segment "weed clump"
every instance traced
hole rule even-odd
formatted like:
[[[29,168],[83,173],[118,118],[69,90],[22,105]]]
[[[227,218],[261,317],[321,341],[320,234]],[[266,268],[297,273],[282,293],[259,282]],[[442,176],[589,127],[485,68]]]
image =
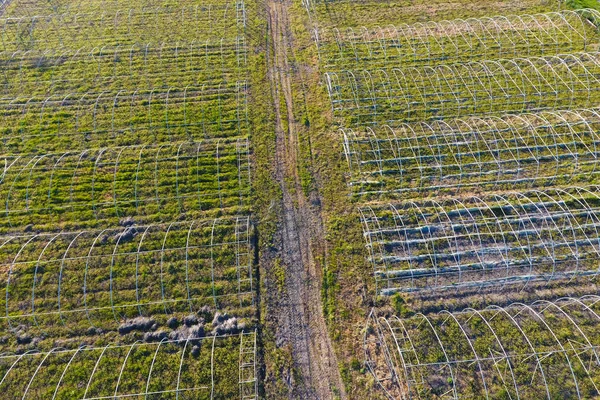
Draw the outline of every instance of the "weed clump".
[[[149,331],[153,329],[156,325],[155,320],[151,318],[143,317],[138,317],[131,319],[127,320],[121,324],[118,328],[119,334],[124,335],[130,333],[134,331]]]

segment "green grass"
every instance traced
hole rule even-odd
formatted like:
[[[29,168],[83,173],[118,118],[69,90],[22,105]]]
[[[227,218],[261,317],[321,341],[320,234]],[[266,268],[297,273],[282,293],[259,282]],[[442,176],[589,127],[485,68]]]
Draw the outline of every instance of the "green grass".
[[[6,376],[4,387],[21,398],[29,382],[28,398],[53,398],[79,398],[90,381],[88,396],[113,396],[120,371],[124,372],[116,394],[143,394],[145,388],[172,391],[183,359],[181,387],[199,390],[179,393],[180,398],[238,398],[244,390],[254,391],[253,380],[240,386],[240,337],[204,338],[197,356],[180,344],[133,343],[145,340],[141,331],[121,336],[116,330],[123,320],[142,314],[153,318],[161,331],[171,316],[202,315],[207,333],[217,308],[241,319],[249,333],[261,322],[267,399],[287,394],[283,375],[299,379],[288,348],[277,348],[268,304],[259,302],[265,288],[281,289],[285,282],[285,268],[273,253],[282,193],[275,180],[274,118],[266,68],[270,49],[263,2],[168,0],[117,1],[15,0],[0,21],[0,93],[1,131],[0,226],[0,273],[5,295],[0,296],[0,348],[20,354],[35,349],[67,348],[63,351],[25,355]],[[524,188],[529,182],[511,184],[514,175],[535,179],[534,187],[595,182],[596,121],[586,114],[586,124],[567,112],[540,120],[539,111],[596,106],[600,69],[596,54],[578,64],[571,58],[551,58],[556,54],[597,49],[595,29],[573,18],[574,28],[557,31],[533,23],[547,18],[539,16],[514,30],[505,29],[500,43],[491,37],[415,24],[435,20],[554,11],[560,7],[556,2],[529,0],[523,2],[361,1],[315,1],[309,16],[298,0],[292,5],[293,65],[299,72],[293,82],[294,119],[298,121],[298,172],[301,188],[324,219],[326,239],[315,258],[322,269],[322,303],[347,392],[355,398],[376,399],[384,396],[361,361],[363,328],[370,308],[404,318],[424,363],[443,360],[439,346],[415,314],[436,302],[415,295],[376,296],[376,279],[365,247],[358,206],[371,204],[391,227],[381,253],[398,256],[400,247],[391,213],[382,210],[381,200],[415,199],[427,216],[404,211],[405,224],[418,230],[424,217],[435,226],[446,214],[455,219],[448,231],[473,228],[452,206],[437,210],[425,193],[464,200],[480,191]],[[566,201],[545,210],[556,216],[556,230],[539,209],[521,210],[544,235],[527,240],[552,245],[552,255],[535,246],[536,268],[549,272],[549,258],[561,256],[566,269],[592,267],[573,255],[594,256],[595,199],[584,196],[592,208],[569,219],[560,219],[561,207],[578,211],[582,203]],[[463,397],[483,397],[474,363],[461,361],[471,353],[457,325],[443,316],[431,317],[461,374],[452,376],[421,367],[428,379],[415,386],[416,393],[429,398],[457,383]],[[575,393],[562,357],[552,354],[543,364],[556,379],[549,386],[557,399]],[[514,363],[524,384],[522,398],[535,398],[542,385],[532,357]],[[524,314],[517,317],[540,351],[556,349],[557,341],[542,325]],[[479,317],[460,317],[480,355],[495,347]],[[530,351],[508,320],[497,317],[492,323],[516,355]],[[544,311],[555,326],[562,345],[586,339],[554,311]],[[430,248],[415,246],[413,254],[426,269],[432,249],[451,251],[447,239],[435,237]],[[575,353],[570,353],[583,397],[593,397],[593,387]],[[494,398],[517,398],[486,363]],[[508,234],[512,222],[489,236],[516,247],[526,239]],[[118,238],[128,217],[136,222],[137,235],[122,241]],[[236,225],[235,215],[255,215],[256,229]],[[531,126],[501,114],[534,112]],[[412,24],[411,33],[397,38],[388,25]],[[254,239],[259,256],[269,264],[260,266],[260,283],[254,273]],[[472,235],[455,244],[474,259]],[[16,357],[0,356],[0,376],[9,370]],[[560,228],[572,228],[581,241],[557,235]],[[345,149],[340,127],[355,129]],[[314,26],[321,30],[319,48],[311,39]],[[597,5],[573,0],[566,5],[577,8]],[[592,325],[583,327],[591,340],[597,337]],[[478,219],[479,235],[491,224]],[[322,83],[323,73],[331,73],[331,86]],[[478,309],[489,300],[475,294]],[[147,376],[155,353],[157,357],[150,381]],[[253,348],[246,361],[256,362]],[[147,397],[175,398],[172,393]],[[93,348],[76,351],[83,342]],[[505,184],[494,183],[499,173]]]
[[[0,185],[0,201],[4,206],[4,215],[0,222],[0,230],[5,231],[17,230],[21,227],[31,225],[33,230],[44,230],[73,229],[89,226],[106,226],[108,222],[114,224],[127,217],[132,217],[137,222],[169,220],[183,214],[188,217],[212,215],[216,216],[242,214],[248,212],[250,204],[250,172],[248,144],[246,140],[208,140],[197,142],[185,142],[174,145],[118,147],[29,156],[5,157],[6,167]]]
[[[378,0],[356,1],[349,0],[335,1],[313,1],[314,5],[311,10],[312,19],[322,26],[336,26],[341,28],[350,27],[357,28],[363,26],[370,27],[396,25],[404,23],[425,22],[432,20],[439,20],[472,17],[480,17],[504,14],[518,14],[556,11],[561,6],[559,2],[543,0],[527,0],[519,2],[497,1],[479,1],[468,3],[460,1],[447,2],[442,0],[428,1],[382,1]]]
[[[61,48],[53,50],[7,51],[0,54],[2,61],[2,76],[0,93],[4,96],[13,96],[25,93],[31,96],[81,94],[88,92],[116,92],[130,88],[164,90],[172,86],[181,87],[216,86],[220,83],[244,81],[247,64],[247,47],[244,36],[229,40],[216,40],[156,43],[152,42],[123,46],[104,46],[100,47],[86,46],[79,48]]]
[[[164,343],[136,343],[131,345],[91,347],[69,350],[58,349],[51,353],[39,353],[22,356],[0,356],[0,370],[4,378],[3,383],[14,396],[31,398],[60,399],[110,397],[117,395],[136,395],[141,399],[148,392],[150,398],[175,398],[176,394],[181,398],[210,399],[229,399],[238,397],[239,388],[239,350],[241,345],[254,340],[254,332],[241,339],[239,335],[230,337],[209,338],[195,341],[168,341]],[[192,352],[196,345],[199,349],[198,353]]]
[[[109,145],[116,146],[159,143],[225,137],[235,138],[247,135],[247,107],[245,93],[247,86],[242,82],[217,84],[213,87],[174,87],[161,90],[124,90],[117,92],[88,93],[34,98],[19,97],[0,101],[0,107],[3,111],[2,130],[4,152],[57,151],[63,149],[100,147]]]
[[[600,53],[571,53],[557,57],[537,57],[441,65],[433,67],[396,69],[392,66],[382,69],[328,72],[325,77],[334,114],[341,123],[348,126],[390,122],[417,122],[422,120],[450,118],[463,116],[529,112],[549,109],[594,107],[599,99]]]
[[[400,321],[394,318],[382,319],[380,326],[387,336],[385,344],[390,349],[400,346],[404,351],[404,363],[416,366],[407,368],[408,376],[422,376],[423,379],[411,381],[412,385],[399,388],[388,387],[397,396],[401,394],[414,396],[433,397],[454,388],[462,398],[479,398],[488,396],[495,399],[512,398],[518,394],[522,399],[553,398],[571,398],[580,395],[584,398],[592,398],[596,396],[597,377],[576,354],[590,354],[586,347],[599,342],[598,331],[592,327],[596,322],[597,305],[590,301],[563,301],[539,304],[529,308],[521,304],[515,304],[503,310],[491,309],[476,313],[472,310],[454,313],[452,317],[446,313],[413,316]],[[376,349],[373,345],[369,347],[371,359],[383,361],[382,348]],[[396,372],[404,376],[405,371],[400,363],[395,363]],[[533,349],[546,357],[529,357]],[[397,343],[392,338],[392,328],[396,333]]]
[[[407,317],[434,304],[437,311],[459,303],[479,308],[507,298],[528,299],[555,297],[565,281],[536,285],[516,294],[508,287],[500,294],[488,298],[485,290],[476,293],[454,289],[428,296],[420,293],[380,297],[375,295],[375,280],[356,208],[365,205],[384,207],[382,201],[394,198],[406,205],[413,199],[423,206],[423,216],[402,209],[395,220],[391,214],[379,221],[384,229],[374,239],[381,239],[382,265],[396,265],[406,261],[397,260],[406,241],[395,222],[405,217],[406,233],[416,234],[451,214],[456,234],[476,228],[458,223],[470,215],[450,205],[445,211],[432,209],[432,205],[445,199],[467,202],[483,192],[595,183],[595,155],[585,147],[595,148],[594,117],[583,112],[590,125],[589,129],[569,110],[595,106],[598,100],[596,61],[586,71],[574,62],[534,61],[541,68],[517,67],[528,58],[597,49],[598,37],[595,28],[584,23],[564,37],[529,23],[524,31],[503,30],[500,43],[490,35],[477,38],[473,31],[460,37],[452,27],[444,34],[438,29],[416,24],[449,19],[557,11],[557,2],[487,2],[315,1],[308,15],[298,3],[295,23],[303,69],[331,74],[331,85],[324,79],[314,85],[308,101],[312,154],[311,169],[323,198],[329,248],[323,282],[323,301],[347,390],[358,398],[385,396],[372,376],[356,364],[356,354],[362,354],[365,316],[373,306],[377,314]],[[476,244],[466,237],[447,243],[442,235],[427,248],[417,240],[410,249],[420,266],[430,266],[432,251],[442,253],[437,261],[442,263],[457,248],[472,252]],[[451,387],[456,378],[444,375],[424,366],[425,378],[412,395],[433,398]],[[468,371],[460,365],[459,398],[484,398],[475,366]],[[471,355],[454,326],[441,314],[440,330],[457,360]],[[422,359],[439,361],[440,351],[420,318],[408,319],[415,322]],[[548,258],[568,256],[569,250],[543,227],[544,235],[528,240],[549,240],[557,252]],[[477,343],[483,330],[468,331],[481,353],[488,354],[489,336]],[[538,110],[566,109],[567,120],[561,120],[559,115],[537,120]],[[488,385],[492,398],[509,398],[497,380]],[[572,382],[551,385],[556,398],[572,390]],[[590,287],[582,282],[565,287],[565,292],[582,293]],[[524,389],[520,398],[538,398],[540,386]],[[488,229],[497,226],[493,215],[480,231],[488,241]],[[500,324],[498,329],[510,344],[516,335]],[[383,366],[380,377],[390,373],[383,358],[376,358],[374,366]],[[578,217],[562,223],[580,227],[587,226]],[[403,27],[408,34],[397,36],[390,26]],[[319,45],[315,47],[313,27],[320,28]],[[560,262],[560,270],[585,263]],[[390,342],[393,358],[402,342]],[[399,387],[403,389],[404,373],[398,365]],[[536,148],[531,158],[520,150]],[[539,340],[552,347],[556,342],[546,342],[546,336],[540,335]],[[417,39],[405,24],[422,34]],[[525,35],[522,40],[510,40],[510,35]],[[561,325],[564,336],[574,328]],[[401,282],[396,287],[408,289],[411,283]],[[577,204],[564,204],[568,210],[577,210]],[[514,176],[534,179],[514,182]],[[518,116],[496,119],[509,112]],[[532,256],[540,257],[543,251],[537,248]],[[589,395],[590,380],[582,390]],[[533,113],[520,120],[519,113]],[[523,81],[523,71],[532,79]],[[586,34],[585,42],[577,32]],[[534,323],[526,320],[527,329]],[[535,266],[544,269],[542,261]],[[353,187],[341,189],[348,183]]]
[[[483,193],[470,196],[427,199],[361,208],[365,239],[380,294],[392,294],[396,292],[452,290],[461,287],[481,287],[494,283],[507,287],[523,288],[527,282],[567,277],[588,276],[593,281],[596,249],[591,245],[595,224],[589,220],[596,218],[598,201],[594,193],[564,186],[559,190]]]
[[[146,9],[132,9],[125,5],[119,9],[101,12],[97,12],[80,9],[75,13],[53,14],[37,16],[7,17],[0,19],[0,26],[3,33],[0,49],[6,51],[67,48],[76,49],[88,45],[103,46],[119,45],[124,46],[139,43],[158,42],[172,43],[178,41],[204,41],[217,38],[232,38],[243,34],[244,12],[234,6],[219,6],[214,10],[198,6],[161,7]]]
[[[131,230],[125,227],[6,238],[2,243],[3,298],[0,308],[5,311],[1,319],[6,330],[19,325],[32,334],[46,333],[56,337],[60,332],[81,335],[91,328],[114,331],[122,320],[142,316],[167,318],[172,315],[199,312],[204,305],[214,310],[228,311],[239,317],[252,317],[252,308],[254,301],[249,222],[247,218],[223,218],[216,220],[204,220],[166,224],[137,225]]]
[[[482,19],[462,19],[446,21],[431,21],[426,24],[399,24],[395,26],[381,26],[370,28],[348,28],[334,27],[319,29],[318,34],[318,41],[320,68],[325,71],[344,69],[364,69],[434,65],[525,56],[549,55],[594,49],[598,41],[597,28],[588,24],[588,17],[591,11],[574,12],[570,9],[559,13],[549,13],[533,15],[505,15]]]
[[[4,352],[66,348],[49,354],[26,355],[6,376],[3,387],[21,398],[31,377],[27,398],[51,398],[58,386],[56,399],[80,398],[90,381],[87,397],[145,394],[145,390],[172,392],[150,394],[147,398],[173,398],[181,359],[181,388],[196,388],[176,395],[180,398],[236,398],[255,391],[255,346],[240,350],[240,335],[217,339],[213,347],[211,335],[214,312],[228,312],[247,332],[255,332],[256,280],[252,246],[254,230],[246,218],[253,210],[251,179],[255,145],[250,126],[259,127],[250,94],[254,77],[248,68],[261,62],[249,33],[257,24],[255,7],[238,2],[143,0],[139,2],[111,1],[15,0],[2,15],[0,98],[2,125],[0,150],[4,166],[0,186],[4,215],[0,218],[3,297],[0,335]],[[203,317],[203,343],[175,344],[144,344],[143,331],[121,335],[116,330],[125,319],[141,315],[155,319],[158,330],[173,331],[166,324],[173,315],[180,319],[192,313]],[[16,358],[4,357],[0,360],[2,376]],[[134,235],[118,236],[132,223],[136,226]],[[154,355],[158,354],[150,380],[146,380]],[[248,382],[240,384],[240,365],[244,371]],[[114,389],[122,367],[123,372],[118,392]],[[192,346],[200,345],[200,355],[192,355]],[[94,348],[75,351],[82,343]],[[57,382],[64,369],[62,384]]]
[[[594,110],[564,110],[518,115],[507,114],[500,117],[467,117],[409,124],[402,124],[358,130],[344,129],[344,151],[347,157],[350,174],[348,180],[355,194],[364,200],[420,198],[430,196],[454,195],[482,189],[495,190],[536,187],[596,182],[596,157],[593,150],[599,143],[594,128],[600,121]]]

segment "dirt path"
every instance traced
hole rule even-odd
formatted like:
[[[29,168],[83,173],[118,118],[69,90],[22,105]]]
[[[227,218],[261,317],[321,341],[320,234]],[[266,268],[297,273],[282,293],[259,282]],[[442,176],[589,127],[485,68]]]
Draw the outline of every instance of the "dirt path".
[[[298,124],[294,117],[294,110],[292,82],[298,78],[290,60],[290,50],[293,40],[288,13],[289,0],[268,0],[270,32],[274,54],[270,61],[269,77],[273,94],[276,117],[276,177],[283,194],[279,231],[280,255],[285,272],[284,298],[278,299],[276,337],[279,346],[287,346],[291,349],[295,372],[299,374],[290,385],[290,398],[309,399],[323,399],[346,398],[337,363],[323,314],[320,288],[321,282],[314,256],[324,242],[322,223],[318,210],[314,210],[304,195],[298,174],[297,156],[298,152],[297,136]]]

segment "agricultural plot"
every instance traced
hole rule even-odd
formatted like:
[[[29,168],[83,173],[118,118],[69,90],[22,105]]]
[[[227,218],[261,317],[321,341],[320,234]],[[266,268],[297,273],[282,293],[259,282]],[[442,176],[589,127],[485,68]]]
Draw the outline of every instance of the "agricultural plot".
[[[518,399],[593,398],[600,393],[599,297],[581,295],[598,282],[600,253],[600,190],[597,177],[600,140],[600,12],[590,9],[573,10],[544,0],[513,2],[318,0],[254,2],[201,0],[49,0],[15,0],[0,7],[0,290],[0,391],[25,399],[139,399],[378,398],[374,383],[390,398]],[[327,126],[334,126],[348,169],[326,133]],[[252,218],[255,206],[264,229],[259,237]],[[368,304],[376,305],[359,336]],[[260,282],[256,261],[266,261]],[[351,190],[338,188],[345,174]],[[362,343],[366,364],[356,359]],[[252,188],[253,162],[257,185]]]
[[[0,279],[4,292],[0,315],[0,389],[19,398],[69,399],[148,398],[257,399],[255,312],[254,231],[251,220],[251,153],[248,108],[248,78],[247,11],[244,1],[219,2],[195,1],[50,1],[16,0],[5,6],[0,21],[0,73],[1,153]]]
[[[515,15],[440,21],[432,21],[410,25],[406,24],[369,29],[365,27],[355,30],[349,27],[341,31],[337,28],[315,29],[313,34],[318,48],[321,67],[326,70],[344,69],[385,68],[391,65],[399,67],[432,65],[453,62],[467,62],[476,59],[487,60],[532,55],[548,55],[589,50],[596,28],[589,21],[590,17],[600,21],[600,13],[594,10],[565,11],[528,15]]]
[[[18,325],[29,327],[34,331],[49,332],[65,330],[81,334],[92,328],[116,330],[122,321],[138,317],[167,318],[171,316],[197,312],[206,306],[212,309],[234,311],[241,317],[251,317],[254,300],[251,252],[251,229],[248,217],[240,217],[150,225],[133,225],[117,228],[20,236],[9,236],[2,239],[2,269],[5,295],[2,302],[4,330],[8,331]]]
[[[600,248],[597,173],[599,114],[598,12],[593,10],[556,10],[553,4],[538,2],[465,3],[309,0],[303,2],[315,27],[311,35],[317,47],[320,67],[347,164],[347,179],[359,212],[366,246],[365,257],[373,269],[377,306],[369,317],[364,342],[366,365],[386,398],[394,399],[422,398],[517,399],[594,398],[599,394],[597,296],[556,300],[564,287],[573,284],[573,293],[585,293],[587,285],[597,283]],[[510,304],[509,300],[539,297],[555,300]],[[484,305],[457,311],[456,306],[474,301]],[[485,308],[491,298],[501,304]]]
[[[531,14],[554,11],[563,4],[554,1],[540,0],[525,0],[518,2],[497,1],[489,2],[466,2],[458,0],[449,1],[437,0],[429,1],[413,0],[302,0],[302,4],[310,16],[312,22],[322,28],[336,27],[341,29],[363,27],[373,28],[406,23],[413,23],[474,17],[478,18],[498,15]]]
[[[247,122],[246,83],[235,83],[213,87],[176,87],[158,90],[144,90],[73,94],[34,98],[19,97],[8,99],[0,99],[0,110],[2,114],[2,144],[0,148],[5,153],[44,151],[50,152],[76,148],[82,149],[98,147],[177,142],[210,138],[228,138],[243,137],[248,133]]]
[[[482,189],[495,191],[505,189],[544,187],[594,181],[598,171],[598,147],[600,143],[600,111],[596,109],[575,109],[485,117],[471,117],[397,124],[357,130],[342,129],[345,153],[350,172],[349,182],[355,194],[366,199],[375,199],[383,197],[416,198],[431,194],[456,193]]]
[[[1,73],[0,84],[0,95],[5,96],[17,95],[24,92],[32,96],[80,94],[88,92],[117,92],[126,88],[151,89],[157,90],[175,86],[184,87],[216,87],[231,82],[244,81],[247,62],[247,48],[244,37],[238,37],[231,41],[209,39],[205,41],[148,43],[123,46],[82,47],[76,49],[24,50],[0,52]]]
[[[596,18],[597,11],[578,10],[518,17],[499,17],[414,25],[401,31],[386,31],[395,39],[388,41],[381,31],[364,30],[360,38],[338,35],[335,42],[340,60],[346,52],[359,65],[376,66],[372,69],[331,71],[332,65],[324,75],[335,118],[344,126],[340,130],[349,171],[349,183],[358,197],[370,263],[374,266],[378,294],[458,288],[521,286],[538,281],[552,284],[554,280],[594,274],[597,255],[594,246],[596,188],[559,188],[593,183],[596,171],[598,118],[596,109],[576,109],[597,103],[600,73],[597,52],[560,53],[564,50],[588,48],[596,41],[590,20]],[[508,29],[502,34],[480,32],[502,23]],[[386,198],[401,199],[401,204],[369,203]],[[558,189],[542,192],[529,189],[550,186]],[[503,51],[513,52],[513,58],[503,58]],[[471,48],[477,51],[463,61]],[[512,192],[519,187],[530,192]],[[480,191],[494,191],[490,196]]]
[[[78,48],[92,44],[113,45],[131,45],[150,42],[203,41],[216,38],[233,38],[244,35],[245,17],[245,4],[241,1],[220,6],[204,7],[199,5],[186,7],[159,7],[152,9],[121,8],[117,10],[98,12],[83,11],[74,13],[40,15],[0,18],[0,26],[1,50],[6,51],[65,48]]]
[[[117,222],[128,217],[139,223],[146,221],[168,220],[178,216],[243,214],[249,210],[250,180],[249,141],[239,139],[234,141],[212,140],[174,144],[116,147],[30,156],[16,156],[4,157],[4,169],[0,183],[0,203],[5,206],[3,217],[0,221],[0,230],[5,231],[30,225],[32,229],[48,228],[60,226],[64,229],[97,225],[107,221]]]
[[[160,7],[171,8],[179,6],[192,7],[199,6],[204,9],[213,10],[219,10],[225,5],[237,3],[233,0],[225,0],[217,4],[210,1],[200,0],[139,0],[135,2],[129,2],[122,0],[53,0],[41,2],[34,0],[16,0],[8,2],[5,8],[4,15],[12,17],[50,15],[48,14],[64,14],[68,13],[75,14],[83,12],[101,12],[118,10],[127,7],[138,10],[153,9]]]
[[[326,72],[325,77],[334,115],[347,124],[369,124],[388,121],[414,121],[482,114],[513,113],[561,108],[586,107],[594,105],[599,98],[600,78],[600,53],[573,53],[554,56],[477,61],[420,68],[393,68],[357,71]]]
[[[164,339],[154,343],[137,342],[130,345],[109,345],[101,347],[82,346],[72,350],[56,348],[46,352],[29,352],[18,355],[0,355],[0,388],[16,397],[26,399],[127,399],[131,398],[162,399],[218,399],[255,398],[257,392],[256,383],[256,333],[251,333],[190,340],[174,340]]]
[[[247,52],[245,33],[246,16],[244,3],[238,2],[212,6],[165,7],[158,9],[132,9],[127,12],[113,11],[114,17],[89,13],[83,8],[81,13],[51,14],[46,17],[2,18],[4,44],[2,56],[2,105],[4,121],[3,152],[7,153],[60,151],[74,146],[81,149],[194,140],[210,137],[244,137],[248,135],[247,126],[246,82]],[[162,33],[176,36],[161,37]],[[75,131],[77,138],[71,136]]]
[[[600,376],[598,352],[599,297],[587,296],[580,298],[564,298],[552,302],[540,301],[530,305],[518,303],[503,307],[491,306],[481,310],[467,309],[461,312],[444,311],[428,315],[420,314],[405,318],[371,317],[364,344],[369,366],[390,399],[421,398],[460,398],[583,399],[597,397]]]
[[[478,287],[515,285],[522,288],[530,282],[541,281],[551,284],[556,279],[583,276],[594,277],[598,274],[597,261],[600,256],[598,225],[600,214],[598,207],[600,193],[597,188],[568,188],[526,192],[508,192],[500,194],[423,201],[361,208],[365,236],[380,293],[385,295],[401,291],[452,289]]]

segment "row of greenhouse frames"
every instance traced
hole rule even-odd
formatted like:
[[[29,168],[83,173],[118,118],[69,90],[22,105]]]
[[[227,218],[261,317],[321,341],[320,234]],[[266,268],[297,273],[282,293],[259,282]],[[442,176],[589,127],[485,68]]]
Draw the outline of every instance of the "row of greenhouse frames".
[[[247,399],[254,398],[257,391],[255,375],[257,339],[255,331],[234,335],[181,340],[164,340],[154,343],[136,342],[130,345],[108,345],[100,347],[82,346],[76,349],[55,348],[44,352],[30,351],[19,355],[5,354],[0,355],[0,388],[8,390],[17,398],[35,398],[54,399],[73,398],[90,400],[142,398],[151,399],[214,399],[236,398]]]
[[[599,170],[600,118],[599,110],[600,66],[597,50],[600,12],[586,9],[535,14],[470,18],[434,22],[343,29],[317,26],[312,33],[322,67],[323,77],[348,166],[348,182],[358,207],[366,245],[366,259],[373,269],[377,296],[392,296],[394,308],[375,308],[367,320],[363,345],[367,367],[389,399],[540,399],[593,398],[600,395],[600,309],[598,296],[569,297],[551,301],[509,304],[523,293],[576,286],[584,290],[596,287],[600,270],[600,188],[594,185]],[[472,295],[501,293],[499,306],[460,308]],[[423,309],[405,307],[407,297],[423,300]]]
[[[600,240],[596,230],[597,187],[590,187],[597,172],[600,119],[597,108],[585,108],[597,103],[600,74],[598,52],[565,52],[561,44],[581,41],[578,51],[594,42],[596,10],[579,10],[515,17],[500,17],[460,20],[403,27],[403,36],[429,55],[434,48],[431,40],[477,39],[476,47],[501,55],[503,37],[488,29],[499,24],[510,27],[506,35],[525,35],[509,42],[519,46],[516,58],[454,60],[451,54],[447,64],[438,60],[423,66],[406,66],[394,59],[384,59],[384,65],[369,69],[334,71],[336,67],[325,64],[324,78],[332,104],[332,110],[342,126],[340,133],[349,170],[349,182],[356,199],[363,202],[361,217],[370,260],[374,267],[379,293],[477,285],[523,285],[532,280],[544,280],[594,274],[594,244]],[[367,52],[375,58],[384,53],[410,54],[394,30],[395,39],[385,39],[365,28],[360,40],[354,35],[336,34],[333,42],[340,51],[370,43]],[[541,50],[547,41],[557,45],[553,55]],[[328,39],[321,38],[317,45],[324,46]]]
[[[145,0],[128,4],[122,1],[35,2],[30,0],[17,0],[0,6],[4,13],[0,20],[0,108],[2,113],[0,172],[0,390],[16,398],[71,399],[256,399],[258,395],[257,366],[255,232],[251,217],[251,148],[249,142],[246,23],[249,19],[244,1],[181,1],[176,3]]]
[[[237,217],[171,223],[167,224],[135,225],[116,228],[3,237],[0,245],[4,287],[2,323],[6,332],[20,324],[28,324],[44,333],[52,328],[82,333],[91,328],[116,329],[123,320],[139,317],[151,317],[162,314],[167,316],[174,313],[196,313],[206,305],[216,309],[247,309],[251,315],[254,300],[251,241],[252,232],[249,217]]]
[[[36,48],[43,49],[69,47],[74,48],[91,43],[103,43],[115,38],[126,45],[149,40],[203,40],[219,37],[234,38],[245,34],[247,18],[244,1],[236,2],[226,2],[225,5],[206,7],[201,6],[159,7],[141,9],[129,8],[105,11],[52,13],[44,15],[31,15],[0,18],[0,47],[3,51]]]
[[[600,85],[600,63],[599,52],[586,52],[537,57],[474,61],[423,67],[393,68],[354,71],[348,70],[326,72],[325,79],[333,114],[342,120],[357,124],[376,124],[383,121],[401,122],[406,121],[416,122],[422,120],[508,112],[514,113],[559,108],[588,107],[599,99],[598,89]]]
[[[248,139],[224,140],[215,139],[195,142],[103,148],[36,155],[7,156],[0,158],[3,169],[0,178],[0,202],[4,209],[0,230],[8,230],[12,227],[23,226],[35,223],[39,225],[85,219],[76,223],[80,226],[95,223],[112,218],[119,219],[134,215],[137,222],[162,217],[171,218],[179,214],[222,213],[238,214],[248,211],[250,190],[250,153]]]
[[[597,187],[567,188],[484,194],[462,198],[430,199],[385,205],[367,206],[360,209],[367,244],[381,294],[389,294],[398,291],[454,289],[464,286],[515,285],[522,287],[531,282],[542,280],[549,284],[562,277],[595,276],[600,273],[597,262],[600,257],[600,191]]]
[[[107,88],[135,87],[146,85],[150,88],[164,86],[201,86],[210,82],[223,82],[244,80],[243,74],[247,64],[247,50],[244,37],[238,37],[232,44],[223,39],[215,41],[170,42],[138,44],[127,46],[82,47],[75,50],[65,49],[10,51],[0,52],[2,95],[10,95],[25,89],[32,94],[39,93],[44,94],[51,90],[54,94],[74,92],[82,92]]]
[[[600,21],[600,13],[594,9],[574,10],[538,14],[499,16],[421,23],[411,25],[405,24],[371,28],[363,27],[358,30],[348,28],[343,32],[336,28],[315,28],[313,34],[319,53],[321,63],[326,69],[386,67],[392,65],[399,67],[435,65],[446,62],[462,62],[478,59],[486,60],[522,56],[538,56],[572,52],[585,51],[594,47],[594,36],[598,29],[590,20]]]
[[[35,150],[58,151],[64,149],[127,145],[185,141],[209,138],[244,137],[248,132],[247,82],[235,82],[196,87],[171,87],[159,90],[142,89],[133,91],[73,93],[39,97],[16,97],[0,100],[1,119],[3,136],[1,146],[5,152],[18,152]]]
[[[496,190],[507,186],[527,188],[542,187],[558,184],[575,184],[582,176],[595,177],[599,171],[600,133],[600,109],[568,109],[495,116],[479,116],[383,125],[356,130],[348,128],[341,129],[344,141],[344,151],[350,173],[350,183],[356,195],[366,197],[400,196],[404,198],[455,191],[467,191],[479,186]]]
[[[515,303],[503,307],[491,306],[481,310],[469,309],[453,312],[444,310],[433,314],[417,314],[407,318],[370,316],[364,343],[367,364],[389,398],[404,399],[438,398],[445,399],[473,398],[548,399],[588,399],[598,396],[600,380],[600,345],[597,327],[600,322],[598,296],[585,296],[580,298],[563,298],[553,301],[539,301],[532,304]]]

